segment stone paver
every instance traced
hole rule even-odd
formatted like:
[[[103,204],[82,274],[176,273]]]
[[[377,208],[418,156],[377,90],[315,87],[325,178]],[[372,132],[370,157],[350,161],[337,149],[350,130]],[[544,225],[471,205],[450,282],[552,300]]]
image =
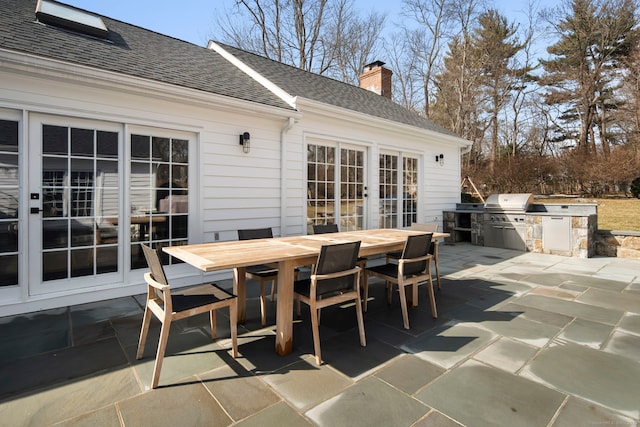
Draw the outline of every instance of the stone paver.
[[[308,310],[294,317],[294,351],[283,358],[274,352],[276,304],[267,304],[269,326],[261,327],[257,286],[248,285],[247,322],[239,327],[239,358],[231,358],[227,317],[219,313],[219,340],[211,341],[207,315],[173,323],[158,389],[149,390],[160,323],[153,321],[143,360],[135,360],[144,300],[140,295],[0,319],[0,424],[15,426],[50,425],[68,426],[171,425],[294,426],[379,425],[408,426],[515,426],[640,425],[640,261],[600,257],[581,259],[459,244],[440,246],[442,289],[436,292],[439,317],[432,319],[425,287],[420,287],[419,306],[409,310],[411,329],[403,329],[397,293],[389,306],[383,285],[374,284],[369,309],[365,316],[367,347],[360,347],[353,306],[323,308],[320,334],[324,365],[315,365]],[[218,284],[231,289],[230,279]]]
[[[640,418],[640,363],[635,359],[607,353],[573,343],[568,342],[555,344],[540,352],[529,365],[524,368],[522,375],[533,380],[575,396],[604,406],[636,419]]]
[[[552,419],[566,397],[564,394],[535,382],[474,361],[468,361],[424,389],[416,395],[418,399],[462,424],[472,426],[546,426]],[[465,390],[461,394],[458,390]]]

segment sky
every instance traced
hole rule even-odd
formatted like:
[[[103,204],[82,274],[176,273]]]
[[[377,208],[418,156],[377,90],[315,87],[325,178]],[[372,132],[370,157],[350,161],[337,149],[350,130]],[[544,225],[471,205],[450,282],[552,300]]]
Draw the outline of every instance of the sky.
[[[212,31],[216,15],[224,14],[225,9],[230,10],[236,0],[173,0],[169,1],[147,0],[58,0],[64,3],[164,34],[205,47],[209,38],[217,39]],[[402,4],[402,0],[355,0],[355,6],[364,15],[373,10],[388,16],[387,27],[400,20],[397,12]],[[512,22],[519,22],[525,20],[529,0],[493,0],[495,7]],[[548,7],[556,4],[556,0],[537,0],[541,5]]]

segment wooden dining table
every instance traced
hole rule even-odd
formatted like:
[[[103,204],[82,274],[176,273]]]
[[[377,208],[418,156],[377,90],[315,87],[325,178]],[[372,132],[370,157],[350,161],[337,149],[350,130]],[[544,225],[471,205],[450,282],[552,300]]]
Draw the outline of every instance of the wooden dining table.
[[[244,322],[246,315],[246,287],[245,268],[252,265],[271,264],[278,265],[278,293],[276,311],[276,352],[281,355],[289,354],[293,347],[294,272],[296,267],[314,264],[323,245],[361,241],[359,256],[364,257],[402,249],[409,235],[424,234],[424,231],[418,231],[394,229],[372,229],[322,234],[237,241],[231,241],[164,247],[163,251],[205,272],[209,272],[230,269],[234,270],[233,292],[238,296],[238,321]],[[435,232],[432,239],[448,237],[448,233]]]

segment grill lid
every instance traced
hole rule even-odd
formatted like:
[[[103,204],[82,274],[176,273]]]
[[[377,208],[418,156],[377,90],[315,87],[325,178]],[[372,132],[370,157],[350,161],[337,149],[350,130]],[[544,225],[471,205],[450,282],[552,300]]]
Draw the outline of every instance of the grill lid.
[[[488,197],[485,203],[485,210],[491,211],[527,212],[527,210],[534,200],[533,194],[527,193],[502,194],[498,193],[499,194],[493,194]]]

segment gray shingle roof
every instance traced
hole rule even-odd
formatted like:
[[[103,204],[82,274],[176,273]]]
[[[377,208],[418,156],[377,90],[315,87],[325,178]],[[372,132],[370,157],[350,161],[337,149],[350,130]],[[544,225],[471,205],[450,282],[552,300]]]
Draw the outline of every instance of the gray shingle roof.
[[[217,42],[220,46],[291,95],[305,98],[400,123],[457,137],[457,136],[448,130],[382,96],[365,89],[312,73],[251,53]]]
[[[239,99],[291,110],[288,104],[212,50],[103,16],[103,20],[109,30],[108,38],[103,40],[37,22],[35,16],[36,0],[0,0],[0,48],[73,63]],[[451,132],[391,101],[384,97],[358,87],[296,68],[244,51],[218,43],[226,50],[291,95],[300,97],[412,126],[454,136]]]
[[[36,22],[35,12],[37,0],[0,0],[0,48],[73,63],[216,94],[291,110],[290,106],[213,51],[196,45],[106,17],[101,17],[109,30],[107,41]]]

